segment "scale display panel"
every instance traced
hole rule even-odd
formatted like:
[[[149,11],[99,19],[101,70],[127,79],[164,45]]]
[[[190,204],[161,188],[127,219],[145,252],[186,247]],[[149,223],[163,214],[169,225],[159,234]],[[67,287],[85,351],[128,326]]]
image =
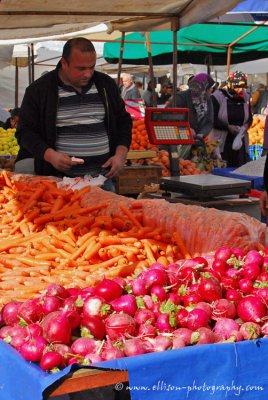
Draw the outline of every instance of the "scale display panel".
[[[149,138],[150,143],[155,144],[172,144],[176,145],[183,144],[193,144],[194,141],[189,121],[189,108],[163,108],[145,107],[145,123]]]

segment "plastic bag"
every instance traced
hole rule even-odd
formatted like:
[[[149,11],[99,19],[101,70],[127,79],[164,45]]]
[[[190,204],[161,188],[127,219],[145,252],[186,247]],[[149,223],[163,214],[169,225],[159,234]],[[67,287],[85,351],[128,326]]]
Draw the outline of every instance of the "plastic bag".
[[[245,129],[243,125],[240,129],[233,142],[232,147],[233,150],[238,150],[242,147],[243,143],[243,139],[245,135],[246,130]]]

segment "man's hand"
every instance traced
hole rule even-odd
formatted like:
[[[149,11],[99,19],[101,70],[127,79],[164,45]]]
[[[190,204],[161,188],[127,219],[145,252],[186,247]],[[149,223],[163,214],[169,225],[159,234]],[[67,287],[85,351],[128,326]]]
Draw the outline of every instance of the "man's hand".
[[[266,191],[265,191],[263,192],[262,193],[260,199],[260,206],[261,212],[263,215],[263,216],[267,217],[268,215],[268,195]]]
[[[117,147],[115,155],[111,157],[107,160],[105,164],[102,165],[102,168],[109,168],[109,172],[104,176],[107,178],[113,178],[119,174],[120,170],[124,167],[128,150],[125,146],[121,145]]]
[[[72,166],[77,164],[79,162],[74,162],[71,157],[63,153],[58,152],[50,148],[45,151],[44,156],[44,160],[50,163],[53,167],[59,171],[64,172],[65,172],[69,171]]]

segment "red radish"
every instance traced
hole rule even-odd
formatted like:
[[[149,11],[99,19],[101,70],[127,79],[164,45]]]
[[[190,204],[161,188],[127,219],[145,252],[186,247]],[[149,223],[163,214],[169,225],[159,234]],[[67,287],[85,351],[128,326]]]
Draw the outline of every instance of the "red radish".
[[[193,267],[196,268],[198,266],[199,271],[201,266],[203,269],[204,268],[208,267],[208,263],[207,259],[201,256],[197,256],[193,258],[193,262],[194,261],[198,264]]]
[[[255,289],[254,294],[255,292],[255,295],[261,299],[265,304],[268,304],[268,287],[262,287],[264,288],[259,288]]]
[[[67,298],[70,297],[78,298],[79,294],[80,296],[81,290],[82,289],[75,287],[70,287],[72,288],[68,288],[66,289],[68,293]]]
[[[239,285],[239,279],[236,277],[226,276],[222,276],[221,279],[221,284],[222,288],[226,290],[231,289],[238,289]]]
[[[261,272],[256,279],[257,281],[264,282],[268,282],[268,273],[266,270],[265,272]]]
[[[161,307],[161,306],[163,303],[156,302],[154,303],[153,304],[151,308],[151,310],[154,314],[157,319],[158,317],[162,312]]]
[[[204,344],[210,344],[215,343],[216,339],[214,332],[209,328],[205,327],[201,327],[196,330],[196,331],[192,333],[191,338],[191,344],[199,344],[197,345]]]
[[[184,308],[181,308],[175,315],[178,326],[183,327],[187,327],[187,320],[189,312]]]
[[[263,336],[264,334],[264,337],[268,337],[268,321],[264,323],[261,327],[261,332]]]
[[[242,298],[242,294],[236,289],[227,289],[225,295],[226,299],[232,302],[236,305]]]
[[[147,308],[151,310],[153,307],[153,303],[154,305],[152,297],[149,295],[144,295],[143,298],[142,297],[144,303],[146,307]]]
[[[168,283],[168,277],[167,273],[163,270],[153,268],[155,269],[150,269],[144,273],[144,278],[147,288],[148,286],[149,288],[154,285],[166,286]]]
[[[157,335],[157,331],[155,326],[152,325],[147,323],[144,323],[140,325],[138,329],[138,336],[141,337],[155,337]]]
[[[18,310],[20,306],[23,303],[16,301],[12,301],[8,303],[3,307],[1,312],[3,320],[6,325],[14,325],[18,323],[19,321]]]
[[[172,344],[172,349],[174,350],[182,348],[186,346],[185,342],[181,338],[177,337],[173,337]]]
[[[39,299],[29,299],[31,300],[27,300],[22,303],[21,304],[18,310],[18,314],[20,318],[28,324],[31,323],[35,322],[40,321],[44,314],[43,313],[43,309]]]
[[[123,351],[115,347],[111,346],[110,347],[104,348],[101,353],[101,357],[103,361],[113,360],[116,359],[125,357],[125,355]]]
[[[50,343],[58,343],[69,344],[71,340],[71,325],[67,317],[63,313],[59,311],[54,311],[56,312],[51,313],[46,316],[41,323],[43,330],[43,335],[46,340]]]
[[[95,294],[95,288],[91,287],[85,287],[80,290],[80,295],[79,295],[84,302],[89,296],[94,296]]]
[[[85,355],[84,359],[84,363],[86,363],[88,365],[97,363],[103,361],[103,359],[97,354],[93,353],[89,353]]]
[[[243,337],[244,340],[248,340],[255,339],[259,338],[261,334],[261,328],[259,324],[252,322],[244,322],[240,327],[240,332],[242,333]]]
[[[93,297],[88,297],[84,302],[83,308],[82,311],[83,316],[90,316],[88,315],[95,316],[99,316],[102,318],[106,318],[110,312],[111,308],[112,307],[108,304],[106,302],[102,297],[96,296],[91,296]]]
[[[94,290],[96,295],[101,297],[105,299],[105,300],[109,302],[121,296],[123,289],[118,283],[113,280],[108,279],[104,278],[95,288]]]
[[[228,267],[229,267],[226,261],[219,259],[218,260],[214,260],[211,267],[212,269],[213,270],[221,274],[224,274]]]
[[[146,352],[146,349],[142,340],[136,337],[136,338],[129,339],[124,341],[123,350],[126,356],[134,356],[138,355],[143,354]]]
[[[245,258],[246,253],[240,248],[232,248],[232,252],[233,254],[237,259],[239,261],[243,260],[244,256]]]
[[[145,343],[146,351],[149,352],[160,352],[172,348],[172,342],[168,337],[161,335],[158,336],[154,338],[147,338],[145,339]]]
[[[252,293],[253,289],[253,281],[251,279],[247,278],[243,278],[239,280],[239,287],[240,291],[244,294],[248,294]]]
[[[7,333],[9,334],[3,338],[6,343],[10,344],[10,345],[18,350],[24,342],[28,339],[26,330],[22,327],[18,325],[16,326],[11,326]]]
[[[71,356],[71,347],[67,345],[59,343],[60,344],[55,343],[51,348],[55,351],[62,355],[65,365],[68,361]]]
[[[209,316],[204,310],[200,309],[193,309],[193,310],[189,312],[187,319],[187,328],[194,331],[201,327],[208,326]]]
[[[127,295],[123,295],[110,302],[111,305],[114,311],[119,312],[123,312],[130,315],[130,316],[134,316],[136,311],[137,311],[137,307],[136,300],[135,296],[130,294],[125,294]]]
[[[231,248],[227,246],[223,246],[219,248],[216,251],[214,256],[215,260],[229,261],[227,260],[230,259],[233,254],[233,252]]]
[[[261,270],[260,266],[255,263],[249,263],[244,266],[242,272],[243,277],[249,279],[253,280],[257,279],[257,278],[260,274]]]
[[[169,300],[176,305],[182,304],[181,303],[181,298],[177,293],[171,292],[167,294],[167,300]]]
[[[147,324],[151,324],[155,322],[155,316],[153,312],[151,310],[147,309],[140,309],[138,310],[137,310],[134,316],[134,318],[137,324],[139,324],[139,325],[147,323]]]
[[[203,310],[208,314],[209,318],[211,317],[212,313],[212,307],[209,303],[201,301],[197,303],[194,308],[197,309],[201,309]]]
[[[150,293],[156,301],[160,301],[161,302],[165,300],[166,300],[167,296],[165,289],[161,286],[157,285],[153,285],[150,289]]]
[[[74,340],[71,346],[71,352],[79,355],[84,356],[89,353],[95,352],[97,349],[99,344],[100,343],[95,340],[90,338],[78,338]]]
[[[84,337],[92,337],[98,340],[102,340],[104,337],[106,332],[105,329],[105,325],[103,321],[100,317],[94,316],[85,316],[83,320],[81,322],[81,335]]]
[[[199,287],[199,293],[202,299],[209,302],[217,300],[221,298],[222,298],[222,290],[220,284],[213,278],[208,278],[200,282]]]
[[[66,299],[64,298],[68,297],[68,293],[67,289],[63,288],[65,287],[59,284],[54,283],[52,284],[51,284],[47,287],[46,292],[45,294],[48,296],[55,296],[59,298],[60,299]]]
[[[246,265],[253,263],[254,264],[258,264],[256,265],[261,266],[263,262],[263,257],[258,251],[254,250],[250,250],[246,255],[244,261]]]
[[[47,344],[46,340],[42,337],[41,336],[37,336],[27,340],[20,346],[19,351],[25,360],[35,362],[39,362],[42,356],[44,351]]]
[[[238,323],[234,320],[229,318],[222,318],[218,320],[217,320],[214,327],[214,331],[217,336],[223,340],[229,339],[232,334],[232,332],[237,331],[239,331],[240,327]]]
[[[165,266],[162,264],[158,262],[153,262],[155,263],[152,263],[149,269],[159,269],[163,271],[165,270]]]
[[[237,313],[239,317],[240,318],[245,322],[257,322],[255,323],[261,322],[266,315],[267,313],[267,308],[266,306],[260,298],[256,296],[255,296],[250,295],[240,300],[237,306]]]
[[[157,318],[155,325],[158,331],[162,333],[165,332],[165,333],[172,332],[175,326],[176,326],[176,322],[175,317],[170,317],[172,316],[168,313],[161,313]]]
[[[197,293],[193,293],[191,294],[187,294],[189,295],[182,296],[183,305],[186,307],[197,304],[198,303],[202,301],[201,295],[200,297]]]
[[[130,284],[132,291],[133,295],[138,296],[146,295],[148,293],[148,289],[144,280],[139,278],[136,279],[130,282]]]
[[[124,336],[130,335],[133,336],[135,332],[136,324],[135,320],[130,315],[123,313],[119,313],[121,314],[113,314],[108,317],[105,321],[106,332],[108,336],[109,336],[111,340],[115,340]]]
[[[43,313],[46,315],[54,311],[56,311],[60,308],[61,304],[61,300],[56,296],[52,296],[46,295],[40,301],[40,303],[42,307]]]
[[[180,338],[184,341],[186,345],[190,345],[191,343],[191,338],[193,331],[187,328],[179,328],[172,332],[172,333],[174,337]]]
[[[234,319],[236,316],[236,308],[234,304],[228,300],[223,298],[222,299],[216,300],[213,305],[212,318],[215,320],[217,320],[221,318],[230,318]]]
[[[232,342],[236,342],[243,341],[244,339],[242,333],[239,331],[232,331],[231,336],[225,341]]]
[[[231,267],[229,268],[225,271],[225,275],[229,277],[240,279],[242,275],[243,272],[242,269],[238,269]]]
[[[62,367],[63,362],[63,358],[62,357],[58,352],[53,351],[49,351],[45,353],[44,353],[41,358],[40,361],[40,368],[46,371],[50,371],[56,368],[58,368]]]
[[[9,332],[11,331],[12,326],[4,326],[0,328],[0,339],[4,339],[3,340],[7,337],[9,336]],[[21,326],[20,328],[22,328]]]
[[[43,334],[43,330],[40,324],[36,323],[32,323],[34,324],[30,324],[24,328],[27,334],[27,336],[31,337],[38,336],[42,336]]]

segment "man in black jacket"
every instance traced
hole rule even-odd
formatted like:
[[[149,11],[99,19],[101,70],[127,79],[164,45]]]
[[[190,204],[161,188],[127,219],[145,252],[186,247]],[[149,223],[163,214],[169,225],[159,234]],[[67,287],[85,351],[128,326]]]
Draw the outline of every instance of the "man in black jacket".
[[[131,141],[132,120],[126,109],[115,81],[108,75],[95,71],[96,53],[93,44],[85,38],[74,38],[65,43],[61,60],[55,70],[47,73],[34,82],[27,88],[21,105],[20,122],[16,134],[20,148],[15,167],[16,172],[25,172],[20,169],[24,159],[34,159],[34,172],[39,175],[66,176],[74,177],[100,173],[104,170],[108,170],[105,175],[109,179],[115,177],[124,165],[126,157]]]

